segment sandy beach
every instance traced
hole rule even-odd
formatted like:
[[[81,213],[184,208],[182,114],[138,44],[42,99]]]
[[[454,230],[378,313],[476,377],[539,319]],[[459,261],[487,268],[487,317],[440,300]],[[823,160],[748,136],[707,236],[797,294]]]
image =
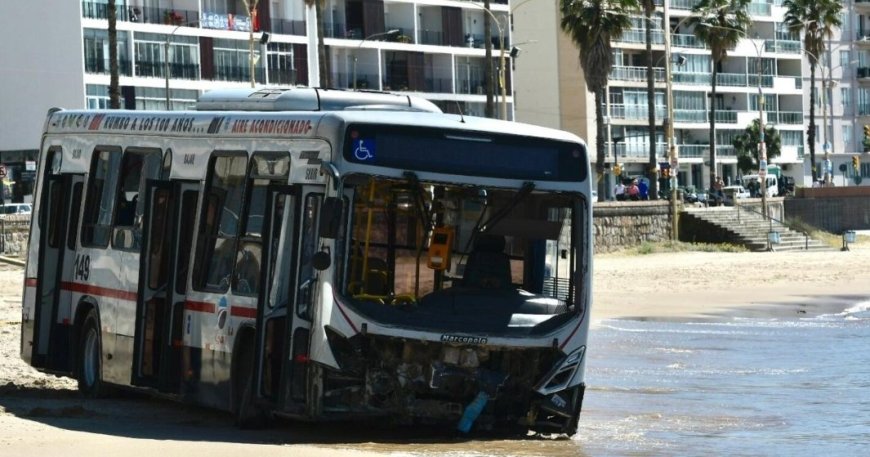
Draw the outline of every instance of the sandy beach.
[[[154,454],[228,456],[253,450],[260,456],[282,455],[349,456],[418,452],[463,455],[473,451],[495,453],[503,443],[441,437],[434,446],[426,437],[407,438],[394,432],[372,431],[353,426],[337,434],[331,426],[297,424],[267,431],[237,431],[227,415],[159,400],[126,397],[84,402],[78,396],[73,380],[38,373],[19,359],[20,310],[23,269],[0,263],[0,456],[53,455],[75,456],[108,455],[142,456]],[[594,266],[593,322],[621,318],[642,319],[715,320],[741,316],[752,317],[789,318],[839,312],[854,303],[870,299],[870,240],[864,239],[850,251],[763,253],[686,252],[643,255],[596,255]],[[523,451],[524,447],[508,444],[508,453],[526,455],[569,455],[576,455],[576,448],[554,447],[544,443]]]

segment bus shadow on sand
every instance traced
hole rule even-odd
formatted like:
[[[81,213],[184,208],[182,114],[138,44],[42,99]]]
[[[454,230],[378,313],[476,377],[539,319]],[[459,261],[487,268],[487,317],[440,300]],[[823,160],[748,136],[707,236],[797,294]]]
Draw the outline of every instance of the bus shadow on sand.
[[[145,394],[122,391],[109,398],[85,399],[75,390],[66,389],[62,390],[37,386],[17,386],[10,383],[0,387],[0,412],[65,430],[140,439],[214,442],[277,445],[297,444],[322,445],[342,445],[366,443],[399,445],[428,443],[437,444],[461,443],[469,441],[516,439],[552,439],[538,436],[521,437],[515,434],[477,433],[463,435],[447,426],[394,426],[369,420],[312,423],[275,418],[267,429],[243,430],[234,426],[229,413],[152,397]]]

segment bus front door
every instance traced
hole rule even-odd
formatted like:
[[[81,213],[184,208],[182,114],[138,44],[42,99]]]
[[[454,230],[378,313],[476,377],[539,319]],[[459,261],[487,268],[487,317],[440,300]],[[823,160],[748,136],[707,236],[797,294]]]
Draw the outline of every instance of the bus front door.
[[[259,290],[258,304],[255,360],[258,360],[254,382],[258,385],[257,394],[260,400],[271,404],[273,408],[291,414],[302,414],[305,409],[306,356],[302,347],[306,348],[310,323],[295,312],[295,290],[308,285],[296,283],[295,278],[300,221],[298,191],[289,186],[270,186],[267,195],[266,217],[263,229],[263,257],[266,268],[261,269],[261,284],[266,285]]]
[[[36,367],[69,372],[72,366],[69,350],[71,346],[70,324],[72,320],[71,311],[71,291],[61,289],[64,283],[70,284],[78,278],[86,280],[88,265],[76,265],[80,260],[75,257],[77,225],[82,195],[83,177],[79,175],[49,175],[43,190],[38,216],[41,220],[41,230],[37,278],[37,298],[34,320],[23,324],[24,359],[28,358],[26,349],[31,348],[31,364]]]
[[[149,386],[168,393],[179,393],[182,379],[182,347],[183,313],[187,282],[186,282],[197,202],[199,193],[197,183],[178,181],[149,181],[147,189],[140,271],[135,330],[133,380],[134,385]]]

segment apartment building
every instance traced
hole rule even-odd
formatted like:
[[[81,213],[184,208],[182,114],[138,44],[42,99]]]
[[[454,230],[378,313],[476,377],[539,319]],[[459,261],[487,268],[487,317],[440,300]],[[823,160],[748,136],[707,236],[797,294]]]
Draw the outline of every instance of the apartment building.
[[[140,110],[185,109],[192,107],[200,93],[211,88],[261,86],[318,85],[317,44],[314,14],[299,0],[261,0],[252,18],[242,0],[116,0],[120,81],[123,108]],[[513,117],[511,46],[508,0],[492,0],[489,11],[477,2],[449,0],[326,0],[321,24],[329,61],[331,87],[413,92],[438,104],[445,112],[484,116],[486,102],[484,17],[492,18],[493,68],[504,66],[504,73],[505,97],[497,86],[495,117],[505,110],[507,119]],[[4,64],[0,71],[0,88],[4,102],[0,108],[0,162],[6,162],[14,178],[32,184],[33,173],[25,173],[28,160],[33,161],[47,110],[52,107],[77,108],[108,108],[109,64],[107,0],[62,1],[34,0],[7,4],[0,29],[4,50]]]
[[[811,185],[809,162],[805,141],[809,96],[809,69],[803,56],[800,37],[787,31],[783,23],[784,10],[780,0],[756,0],[748,7],[753,22],[747,34],[718,67],[716,98],[711,101],[712,63],[709,49],[695,37],[687,19],[698,0],[668,0],[669,18],[665,25],[664,4],[660,1],[653,19],[653,64],[655,75],[655,112],[657,128],[656,148],[659,162],[667,162],[663,122],[667,113],[664,34],[670,32],[672,55],[671,61],[675,138],[679,153],[679,184],[702,188],[709,186],[709,115],[711,104],[716,106],[716,129],[717,173],[729,182],[738,178],[737,159],[732,140],[759,116],[760,98],[764,98],[763,111],[765,124],[775,126],[782,138],[781,155],[771,161],[800,184]],[[551,44],[558,58],[551,71],[540,67],[545,64],[543,57],[534,63],[523,54],[516,62],[517,100],[516,113],[517,119],[571,130],[587,139],[591,149],[595,144],[594,98],[586,90],[579,64],[579,52],[559,28],[558,3],[541,0],[529,0],[529,7],[513,9],[516,42],[536,41]],[[610,75],[605,109],[607,120],[607,168],[618,162],[626,176],[644,175],[649,161],[648,108],[647,104],[645,18],[639,15],[632,19],[632,27],[614,44],[614,66]],[[851,120],[842,110],[833,112],[836,122],[848,125]],[[554,93],[557,103],[541,102],[535,93]],[[530,86],[529,81],[542,79],[541,88]],[[614,182],[609,170],[604,179]],[[548,31],[543,23],[554,24]],[[851,132],[853,145],[857,138]]]
[[[844,1],[841,16],[842,26],[829,41],[825,55],[821,56],[822,68],[816,71],[818,94],[816,104],[817,170],[824,171],[824,145],[826,138],[829,145],[830,167],[835,185],[856,185],[856,176],[862,185],[870,185],[870,155],[865,144],[864,127],[870,125],[870,0]],[[807,89],[805,93],[805,112],[809,112],[808,66],[805,62],[804,72]],[[859,170],[852,169],[853,157],[858,157]],[[821,126],[826,115],[828,119],[826,130]],[[827,88],[824,92],[824,105],[822,101],[822,87]]]

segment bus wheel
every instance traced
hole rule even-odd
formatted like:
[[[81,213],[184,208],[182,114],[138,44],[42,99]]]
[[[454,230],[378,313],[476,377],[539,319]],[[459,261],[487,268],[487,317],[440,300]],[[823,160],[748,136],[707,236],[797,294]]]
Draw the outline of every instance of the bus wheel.
[[[101,377],[102,354],[101,349],[101,337],[96,310],[91,310],[86,317],[80,333],[78,360],[76,371],[76,375],[79,390],[84,396],[94,398],[105,395],[105,387]]]
[[[264,411],[256,405],[254,379],[254,350],[252,338],[243,341],[236,356],[236,361],[233,375],[235,424],[241,429],[253,429],[264,428],[267,424],[267,417]]]

